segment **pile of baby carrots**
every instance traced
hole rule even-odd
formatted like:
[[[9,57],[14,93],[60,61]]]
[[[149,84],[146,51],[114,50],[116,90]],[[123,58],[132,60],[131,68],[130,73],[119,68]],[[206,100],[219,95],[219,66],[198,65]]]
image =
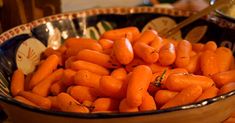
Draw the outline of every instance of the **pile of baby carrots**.
[[[235,89],[235,66],[234,57],[232,51],[225,47],[218,47],[214,41],[210,41],[205,44],[197,43],[191,43],[185,40],[176,41],[171,39],[167,39],[161,38],[155,30],[148,30],[141,33],[136,27],[126,27],[105,32],[98,41],[86,38],[70,38],[66,40],[62,46],[58,49],[47,48],[42,55],[41,60],[36,69],[33,73],[26,75],[19,69],[14,72],[11,81],[11,90],[12,96],[18,101],[33,106],[44,109],[49,109],[57,111],[86,113],[109,112],[134,112],[164,109],[193,103],[227,93]]]

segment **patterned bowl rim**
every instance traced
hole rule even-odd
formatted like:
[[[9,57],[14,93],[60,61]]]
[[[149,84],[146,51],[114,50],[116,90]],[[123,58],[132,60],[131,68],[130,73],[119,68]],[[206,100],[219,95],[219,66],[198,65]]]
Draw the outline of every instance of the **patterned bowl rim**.
[[[186,17],[191,15],[195,13],[196,12],[164,8],[148,7],[115,7],[113,8],[98,8],[83,10],[84,11],[70,12],[62,13],[42,18],[33,21],[29,23],[20,25],[4,32],[0,35],[0,45],[9,39],[14,37],[25,32],[25,31],[30,30],[42,24],[44,24],[48,22],[61,20],[66,19],[74,19],[80,17],[84,17],[97,15],[102,14],[122,14],[147,13],[159,13],[174,16],[182,16]],[[24,104],[17,101],[10,97],[4,96],[0,94],[0,101],[2,101],[8,104],[11,104],[18,107],[29,111],[56,116],[68,117],[84,119],[103,119],[116,118],[133,117],[140,116],[153,115],[176,111],[187,110],[198,108],[201,108],[206,106],[226,99],[234,95],[235,95],[235,91],[231,91],[231,92],[218,96],[198,102],[186,105],[179,106],[165,109],[150,111],[141,112],[121,113],[90,113],[92,114],[81,113],[61,112],[49,110],[41,109]],[[228,28],[235,29],[235,25],[224,20],[216,17],[208,16],[206,16],[203,18],[214,23],[222,27]]]

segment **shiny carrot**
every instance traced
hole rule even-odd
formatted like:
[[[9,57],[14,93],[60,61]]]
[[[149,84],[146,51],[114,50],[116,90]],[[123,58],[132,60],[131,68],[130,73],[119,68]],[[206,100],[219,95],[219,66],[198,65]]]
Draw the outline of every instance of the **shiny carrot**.
[[[213,87],[207,88],[207,89],[203,91],[202,95],[197,99],[197,101],[201,101],[207,99],[212,98],[216,96],[217,96],[219,89],[215,86],[211,86]]]
[[[174,98],[178,93],[178,92],[167,90],[160,90],[156,92],[154,98],[156,102],[159,106],[161,106],[165,104],[170,100]]]
[[[25,98],[21,96],[15,96],[14,99],[18,101],[27,105],[29,105],[35,107],[39,107],[39,106]]]
[[[127,64],[125,67],[125,68],[127,72],[131,72],[136,66],[145,64],[146,63],[142,60],[138,58],[134,58],[131,63]]]
[[[109,98],[99,98],[97,99],[93,102],[92,107],[93,107],[95,108],[91,111],[93,112],[108,111],[118,111],[119,103],[119,101],[115,99]]]
[[[228,71],[217,73],[213,75],[212,74],[212,78],[218,87],[220,87],[226,84],[231,82],[235,82],[235,70],[232,70]]]
[[[47,99],[49,99],[51,102],[51,109],[55,110],[59,110],[58,101],[57,100],[57,96],[48,96]]]
[[[163,109],[174,107],[177,106],[184,105],[192,103],[202,94],[202,90],[201,86],[197,85],[192,85],[190,86],[189,86],[184,89],[172,99],[170,100],[160,108]]]
[[[217,48],[215,52],[217,61],[217,64],[219,68],[219,71],[222,72],[226,71],[230,69],[230,66],[232,62],[234,57],[233,58],[233,54],[232,51],[228,48],[224,47],[221,47]]]
[[[141,111],[145,111],[156,110],[157,108],[154,98],[147,92],[146,92],[143,97],[143,99],[142,103],[139,107],[140,112]]]
[[[108,49],[112,48],[114,42],[112,40],[106,39],[102,39],[98,40],[98,42],[103,48],[104,49]]]
[[[154,63],[152,64],[147,65],[151,68],[151,69],[153,73],[155,73],[162,72],[162,71],[170,69],[170,67],[168,66],[162,66],[158,63]]]
[[[185,70],[186,68],[189,73],[194,73],[200,70],[200,63],[199,65],[200,61],[200,56],[201,54],[200,53],[191,57],[189,63],[185,68]]]
[[[204,47],[204,44],[200,43],[193,43],[192,46],[192,50],[198,53],[202,51],[203,51]]]
[[[175,63],[176,67],[185,67],[189,64],[190,60],[190,53],[192,50],[192,46],[190,42],[185,40],[181,40],[183,41],[180,41],[177,47],[176,52],[176,58]]]
[[[119,108],[119,112],[138,112],[139,111],[138,107],[132,107],[128,105],[127,100],[125,97],[120,103]]]
[[[18,69],[16,70],[15,70],[11,79],[11,84],[10,88],[12,96],[17,96],[20,91],[24,91],[24,84],[25,80],[24,73],[23,74],[22,70]]]
[[[62,81],[58,81],[58,82],[53,83],[50,88],[50,91],[52,95],[57,95],[62,92],[65,92],[66,88],[66,87]]]
[[[147,90],[151,80],[152,75],[152,71],[151,70],[148,66],[144,65],[140,65],[135,68],[134,69],[131,76],[130,77],[127,90],[127,97],[126,95],[127,102],[129,106],[136,107],[140,106],[142,102],[143,96]],[[139,77],[142,76],[144,77]]]
[[[69,86],[73,84],[74,80],[74,77],[76,73],[76,71],[69,69],[65,69],[63,73],[62,80],[62,81],[65,86]]]
[[[203,75],[208,76],[210,76],[214,74],[219,72],[218,62],[216,58],[216,53],[215,55],[214,51],[208,50],[206,51],[204,51],[201,55],[200,60],[200,64],[201,70],[203,74]]]
[[[168,43],[166,44],[160,49],[159,54],[159,63],[164,66],[168,66],[174,63],[176,58],[176,54],[174,45],[172,43]]]
[[[161,37],[157,36],[151,43],[150,41],[150,46],[154,48],[158,53],[159,51],[164,44],[163,43],[163,39]]]
[[[222,86],[219,91],[218,94],[219,95],[221,95],[235,90],[235,82],[230,82],[232,83],[228,83]]]
[[[204,51],[208,50],[215,51],[217,48],[217,44],[213,41],[209,41],[204,45],[203,49]]]
[[[77,61],[77,57],[76,56],[72,56],[66,59],[64,64],[66,65],[64,65],[66,69],[70,68],[72,63],[76,61]]]
[[[120,80],[124,80],[125,79],[127,75],[127,71],[123,68],[118,68],[114,70],[113,70],[111,74],[111,76],[115,78]]]
[[[158,33],[154,30],[150,29],[151,30],[147,30],[142,33],[138,39],[136,39],[135,43],[140,42],[147,44],[148,44],[154,40],[156,40],[154,39],[158,37]]]

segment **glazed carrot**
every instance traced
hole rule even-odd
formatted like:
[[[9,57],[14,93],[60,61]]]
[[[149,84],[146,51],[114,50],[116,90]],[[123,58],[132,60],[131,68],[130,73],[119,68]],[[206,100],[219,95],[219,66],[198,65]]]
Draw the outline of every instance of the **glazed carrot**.
[[[120,80],[124,80],[127,76],[127,71],[123,68],[118,68],[114,70],[113,70],[111,74],[111,76],[115,78]]]
[[[136,43],[135,43],[133,47],[135,54],[139,57],[144,61],[151,64],[152,63],[157,62],[158,58],[159,60],[159,55],[156,50],[152,47],[144,43],[140,42]]]
[[[120,103],[119,108],[119,112],[138,112],[139,111],[138,107],[132,107],[128,105],[127,100],[125,97]]]
[[[163,39],[161,37],[157,36],[151,43],[150,41],[150,46],[154,48],[158,53],[159,51],[163,45]]]
[[[49,99],[51,102],[51,109],[58,110],[59,110],[57,98],[56,96],[48,96],[47,99]]]
[[[58,51],[62,54],[64,54],[66,52],[67,48],[65,45],[62,45],[58,48],[57,52]]]
[[[224,121],[222,122],[225,123],[234,123],[235,122],[235,118],[234,117],[230,117]]]
[[[76,56],[72,56],[68,58],[65,60],[65,65],[64,65],[66,69],[70,68],[72,63],[76,61],[77,61],[77,57]]]
[[[104,49],[108,49],[112,48],[114,42],[112,40],[106,39],[102,39],[98,40],[98,42],[102,47]]]
[[[163,46],[162,47],[159,52],[159,63],[164,66],[168,66],[174,63],[176,58],[175,48],[173,44],[172,43],[168,43]]]
[[[200,53],[191,57],[189,63],[185,68],[185,70],[186,68],[188,72],[191,73],[195,73],[195,72],[200,70],[200,63],[199,65],[200,61],[199,63],[201,53],[200,55]]]
[[[163,109],[174,107],[177,106],[184,105],[192,103],[202,94],[202,90],[201,86],[197,85],[193,85],[189,86],[184,89],[178,94],[173,98],[170,100],[165,104],[160,108]]]
[[[188,73],[187,69],[181,68],[177,68],[173,69],[170,69],[169,73],[170,71],[169,75],[172,74],[177,74],[181,73],[184,74],[188,74]]]
[[[98,91],[94,88],[83,86],[75,86],[71,88],[69,94],[75,99],[81,103],[86,100],[89,101],[93,102],[99,95],[98,96]]]
[[[30,89],[31,89],[41,81],[49,75],[56,69],[58,64],[59,64],[59,57],[56,55],[52,55],[48,57],[39,67],[35,72],[32,77],[29,84]]]
[[[210,76],[214,74],[219,72],[218,62],[216,58],[216,53],[215,55],[214,51],[208,50],[206,51],[205,51],[201,54],[200,59],[200,67],[203,74],[203,75],[208,76]]]
[[[94,107],[94,110],[93,108],[92,112],[96,112],[99,111],[97,112],[104,111],[118,111],[119,103],[119,101],[111,98],[99,98],[97,99],[93,102],[92,107]]]
[[[107,39],[115,41],[115,40],[119,40],[121,38],[128,37],[128,38],[130,41],[131,43],[134,39],[134,37],[138,37],[139,33],[140,33],[137,27],[127,27],[125,28],[115,29],[107,31],[104,33],[103,34],[101,37]]]
[[[66,87],[62,81],[59,81],[51,85],[50,90],[50,91],[52,94],[53,95],[57,95],[62,92],[65,92],[66,88]]]
[[[227,93],[231,91],[234,91],[235,89],[235,82],[230,82],[232,83],[228,83],[222,86],[219,91],[218,94],[219,95],[221,95]]]
[[[35,107],[39,107],[39,106],[30,101],[25,98],[21,96],[15,96],[14,99],[22,103]]]
[[[165,84],[168,89],[174,91],[180,91],[186,88],[191,85],[197,85],[201,86],[203,90],[204,90],[210,87],[214,84],[213,80],[205,76],[189,74],[184,74],[180,73],[178,74],[170,74],[167,79]]]
[[[130,77],[127,89],[127,95],[126,97],[128,105],[133,107],[137,107],[141,105],[142,101],[144,95],[147,90],[151,80],[152,75],[152,71],[151,70],[148,66],[144,65],[140,65],[135,68],[134,69],[131,76]],[[143,77],[140,77],[141,76]]]
[[[145,64],[146,63],[142,60],[138,58],[134,58],[131,63],[127,64],[125,67],[125,68],[127,72],[131,72],[136,66]]]
[[[148,65],[151,69],[153,73],[163,72],[165,70],[171,69],[167,66],[162,66],[158,63],[153,63],[155,64],[150,64]]]
[[[221,47],[217,48],[215,52],[217,61],[217,64],[219,68],[219,71],[222,72],[226,71],[230,69],[230,66],[232,62],[234,57],[233,58],[233,54],[232,51],[228,48],[224,47]]]
[[[81,60],[78,60],[74,62],[71,64],[71,69],[74,70],[87,70],[93,72],[97,74],[104,75],[109,75],[109,71],[105,68],[99,65],[89,62]]]
[[[204,44],[200,43],[193,43],[192,46],[192,50],[198,53],[202,51],[203,51],[204,47]]]
[[[117,79],[111,76],[104,76],[102,77],[101,77],[100,81],[99,90],[105,95],[109,97],[120,99],[126,96],[127,84],[127,82],[120,80]]]
[[[112,63],[112,60],[110,56],[106,54],[101,53],[97,51],[86,49],[82,49],[84,50],[79,51],[77,55],[76,54],[76,59],[78,60],[82,60],[96,64],[100,65],[107,68],[114,68],[118,67],[118,64],[116,64]]]
[[[15,70],[12,76],[10,89],[11,91],[12,96],[17,96],[20,91],[24,91],[24,81],[25,81],[24,77],[25,79],[24,74],[22,71],[23,70],[18,69],[16,70]]]
[[[102,53],[109,55],[113,52],[112,48],[108,49],[104,49]]]
[[[32,90],[32,92],[41,96],[45,96],[44,97],[48,96],[50,90],[50,86],[55,82],[60,80],[62,78],[63,74],[63,71],[65,71],[61,68],[62,69],[58,69],[47,77],[38,83]]]
[[[166,40],[165,38],[164,45],[167,43],[168,43],[168,42],[173,44],[176,49],[179,43],[179,41],[174,39],[167,39],[167,42]]]
[[[35,104],[44,109],[50,109],[51,107],[51,101],[50,100],[46,98],[30,92],[22,91],[19,93],[19,96],[21,96],[25,98]]]
[[[158,37],[159,37],[157,32],[155,30],[149,29],[151,30],[147,30],[142,33],[138,39],[136,39],[135,43],[140,42],[147,44],[151,44],[149,43],[151,42],[157,38]]]
[[[120,38],[122,39],[115,40],[113,46],[113,50],[114,54],[118,61],[122,64],[128,64],[133,60],[134,56],[134,54],[132,46],[130,42],[127,38]]]
[[[180,41],[177,47],[176,52],[176,58],[175,63],[176,67],[184,67],[188,65],[190,61],[190,52],[192,51],[192,47],[191,43],[185,40],[181,40],[183,41]]]
[[[146,92],[143,97],[143,99],[142,103],[139,107],[140,112],[141,111],[145,111],[156,110],[157,108],[154,98],[147,92]]]
[[[203,49],[204,51],[208,50],[215,51],[217,48],[217,44],[213,41],[209,41],[204,45]]]
[[[74,79],[74,84],[79,85],[91,87],[98,89],[99,88],[99,84],[101,83],[99,83],[101,76],[95,73],[91,72],[87,70],[80,70],[75,74]]]
[[[212,78],[218,87],[220,87],[226,84],[231,82],[235,82],[235,70],[232,70],[228,71],[217,73],[213,75],[212,74]]]
[[[88,108],[92,108],[92,106],[93,102],[86,100],[84,101],[83,101],[82,105],[88,107]]]
[[[89,113],[89,109],[82,105],[72,97],[69,94],[65,93],[60,93],[57,97],[56,99],[58,104],[58,107],[63,111],[70,112],[85,113]]]
[[[190,53],[190,57],[192,57],[198,54],[194,51],[191,51]]]
[[[156,92],[154,98],[156,102],[159,106],[161,106],[165,104],[170,100],[174,98],[178,93],[178,92],[167,90],[160,90]]]
[[[232,60],[232,62],[230,66],[230,70],[231,70],[235,69],[235,56]]]
[[[65,86],[69,86],[73,84],[74,80],[74,75],[75,77],[76,72],[70,69],[65,69],[63,73],[62,80],[62,81]]]
[[[219,89],[215,86],[211,86],[213,87],[207,88],[207,89],[203,91],[202,95],[197,99],[197,101],[201,101],[207,99],[212,98],[216,96],[217,96]]]

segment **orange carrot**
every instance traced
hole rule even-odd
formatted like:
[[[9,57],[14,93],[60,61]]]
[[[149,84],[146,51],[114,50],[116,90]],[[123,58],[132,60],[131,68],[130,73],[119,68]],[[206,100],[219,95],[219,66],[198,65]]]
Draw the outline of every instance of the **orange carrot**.
[[[156,110],[157,109],[155,101],[153,97],[147,92],[146,92],[143,97],[143,99],[142,103],[139,107],[140,112],[141,111],[145,111]]]
[[[98,91],[94,88],[83,86],[75,86],[71,88],[69,94],[75,99],[81,103],[86,100],[89,101],[93,102],[99,95],[98,96]]]
[[[69,112],[84,113],[89,113],[89,109],[82,105],[68,94],[66,93],[60,93],[57,97],[56,99],[58,103],[58,107],[63,111]]]
[[[200,61],[200,56],[201,54],[200,53],[191,57],[189,63],[185,68],[185,70],[186,68],[189,73],[194,73],[200,70],[200,66],[199,62],[200,64],[199,59]]]
[[[55,110],[59,110],[57,98],[57,96],[48,96],[47,99],[49,99],[51,102],[51,109]]]
[[[119,80],[111,76],[104,76],[102,77],[101,77],[100,81],[99,90],[105,95],[109,97],[116,98],[120,99],[126,96],[127,84],[125,81]]]
[[[222,86],[219,91],[218,94],[219,95],[221,95],[227,93],[231,91],[234,91],[235,89],[235,82],[230,82],[232,83],[228,83]]]
[[[51,85],[50,90],[50,91],[52,94],[53,95],[57,95],[62,92],[65,92],[66,88],[66,87],[62,81],[59,81]]]
[[[209,41],[204,45],[203,49],[204,51],[208,50],[215,51],[217,48],[217,44],[213,41]]]
[[[116,64],[112,63],[112,60],[110,56],[106,54],[101,53],[97,51],[86,49],[79,51],[77,55],[76,54],[76,59],[78,60],[82,60],[96,64],[100,65],[104,67],[110,68],[114,68],[118,67],[118,64]]]
[[[230,66],[232,62],[234,57],[233,58],[233,54],[232,51],[228,48],[224,47],[221,47],[217,48],[215,52],[216,56],[217,64],[219,68],[219,71],[222,72],[226,71],[230,69]]]
[[[125,68],[127,72],[131,72],[136,66],[145,64],[146,63],[142,60],[138,58],[134,58],[131,63],[127,64],[125,67]]]
[[[91,87],[98,89],[99,88],[99,84],[101,83],[99,83],[101,76],[95,73],[93,73],[87,70],[79,70],[74,77],[74,83],[77,85],[79,85]]]
[[[133,50],[132,46],[130,42],[127,38],[122,38],[118,40],[115,40],[114,44],[113,45],[113,50],[114,54],[118,61],[122,64],[128,64],[133,60],[134,56]]]
[[[192,47],[191,43],[185,40],[181,40],[183,41],[180,41],[177,47],[176,52],[176,56],[175,65],[178,67],[185,67],[189,64],[190,60],[190,52],[192,51]]]
[[[124,80],[126,78],[127,74],[126,70],[123,68],[118,68],[114,70],[113,70],[111,74],[111,76],[115,78],[120,80]]]
[[[167,66],[161,66],[160,64],[156,63],[153,64],[150,64],[148,65],[151,69],[153,73],[163,72],[165,70],[171,69]]]
[[[190,74],[184,74],[181,73],[177,74],[170,74],[167,79],[165,84],[168,89],[174,91],[180,91],[186,88],[191,85],[197,85],[201,86],[203,90],[204,90],[210,87],[214,84],[213,80],[205,76],[196,75]]]
[[[127,100],[125,97],[120,103],[119,108],[119,112],[138,112],[139,111],[138,107],[132,107],[128,105]]]
[[[58,48],[57,52],[58,51],[62,54],[64,54],[66,52],[67,48],[65,45],[62,45]]]
[[[152,30],[147,30],[142,33],[138,39],[136,39],[135,43],[140,42],[147,44],[149,44],[151,41],[156,40],[154,39],[158,37],[158,33],[154,30],[150,29]]]
[[[112,40],[106,39],[102,39],[98,40],[98,42],[102,47],[104,49],[108,49],[112,48],[114,42]]]
[[[63,73],[63,69],[61,68],[62,69],[58,69],[47,77],[38,83],[32,90],[32,92],[41,96],[45,96],[44,97],[48,96],[50,90],[50,86],[55,82],[60,80],[62,77]]]
[[[201,86],[197,85],[193,85],[189,86],[184,89],[178,94],[173,98],[166,103],[166,104],[161,107],[161,109],[164,109],[173,107],[177,106],[184,105],[192,103],[202,94],[202,90]]]
[[[235,69],[235,56],[232,60],[232,62],[230,66],[230,70],[231,70]]]
[[[158,58],[159,60],[159,55],[156,50],[152,47],[144,43],[140,42],[136,43],[135,43],[133,47],[135,54],[143,60],[148,63],[152,63],[157,62]]]
[[[168,90],[160,90],[156,92],[154,98],[156,102],[159,106],[161,106],[165,104],[170,100],[174,98],[178,93],[179,92],[176,92]]]
[[[109,71],[105,68],[99,65],[89,62],[83,61],[84,60],[80,60],[73,62],[71,65],[71,69],[74,70],[86,70],[102,75],[109,75]]]
[[[161,37],[157,36],[151,43],[150,41],[150,46],[154,48],[158,53],[159,51],[163,45],[163,39]]]
[[[192,57],[198,54],[194,51],[191,51],[190,53],[190,57]]]
[[[23,70],[18,69],[14,71],[11,81],[11,84],[10,88],[12,96],[17,96],[20,91],[24,91],[24,80],[25,82],[24,77],[25,79],[24,74],[22,71]]]
[[[92,107],[93,107],[95,108],[91,111],[93,112],[95,112],[99,111],[97,112],[104,111],[118,111],[119,103],[119,101],[111,98],[100,98],[96,99],[93,103]]]
[[[216,86],[211,86],[213,87],[207,88],[207,89],[203,91],[202,95],[197,99],[197,101],[201,101],[207,99],[212,98],[216,96],[217,96],[217,94],[219,90]]]
[[[230,117],[224,121],[222,122],[225,123],[234,123],[235,122],[235,118],[234,117]]]
[[[212,78],[218,87],[220,87],[226,84],[231,82],[235,82],[235,70],[232,70],[228,71],[217,73],[213,75],[212,74]]]
[[[76,56],[72,56],[68,58],[65,60],[65,65],[64,65],[66,69],[70,68],[72,63],[76,61],[77,61],[77,57]]]
[[[204,44],[200,43],[193,43],[192,46],[192,50],[196,52],[197,53],[201,52],[201,50],[202,52],[204,48]]]
[[[128,105],[133,107],[137,107],[141,105],[142,104],[142,100],[144,95],[147,90],[151,80],[152,75],[152,71],[151,70],[148,66],[144,65],[140,65],[135,68],[134,69],[131,76],[129,80],[127,91],[127,95],[126,97]],[[142,76],[144,77],[139,77]]]
[[[65,69],[63,73],[62,81],[65,86],[69,86],[73,84],[74,80],[74,75],[75,77],[76,72],[70,69]]]
[[[52,55],[48,57],[39,67],[35,72],[32,77],[29,84],[30,89],[31,89],[41,81],[49,75],[56,69],[58,64],[59,64],[59,57],[56,55]]]
[[[15,96],[14,99],[18,101],[27,105],[29,105],[35,107],[39,107],[39,106],[25,98],[21,96]]]
[[[50,109],[51,107],[51,101],[50,100],[46,98],[30,92],[22,91],[19,93],[19,96],[21,96],[25,98],[35,104],[44,109]]]
[[[159,54],[159,63],[164,66],[168,66],[174,63],[176,58],[175,48],[173,44],[172,43],[168,43],[166,44],[160,49]]]
[[[203,75],[208,76],[210,76],[214,74],[219,72],[218,62],[216,58],[216,53],[215,55],[214,51],[208,50],[206,51],[205,51],[201,54],[200,61],[200,66],[203,73]]]

